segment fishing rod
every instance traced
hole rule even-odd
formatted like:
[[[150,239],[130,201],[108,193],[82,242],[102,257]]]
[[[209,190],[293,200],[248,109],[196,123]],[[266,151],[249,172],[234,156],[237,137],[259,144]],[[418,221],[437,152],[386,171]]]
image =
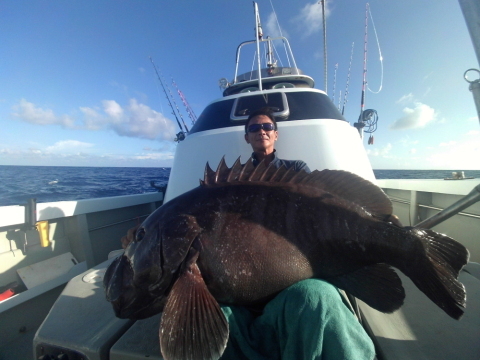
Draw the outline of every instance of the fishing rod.
[[[362,120],[365,104],[365,93],[367,81],[366,82],[367,68],[367,55],[368,33],[368,8],[369,4],[367,2],[366,7],[365,24],[364,47],[363,71],[363,77],[361,97],[361,110],[360,114],[359,121],[357,128],[360,133],[361,138],[363,139],[363,128],[365,125]]]
[[[377,128],[378,115],[376,110],[370,109],[365,110],[365,96],[367,85],[367,65],[368,31],[368,15],[370,11],[369,8],[369,3],[366,4],[365,21],[364,51],[363,81],[362,85],[361,102],[361,111],[359,117],[358,122],[354,123],[354,127],[358,130],[361,139],[363,139],[363,132],[370,133],[376,132]],[[368,144],[371,145],[374,143],[374,139],[372,135],[370,135],[368,140]],[[367,129],[363,129],[367,126]]]
[[[185,139],[185,135],[187,131],[188,133],[188,129],[185,125],[186,132],[184,132],[173,106],[169,98],[162,80],[156,66],[153,61],[152,57],[149,57],[152,63],[154,69],[162,87],[169,104],[172,110],[172,114],[174,115],[178,125],[180,129],[180,131],[176,136],[176,137],[175,141],[179,142]]]
[[[342,115],[344,115],[345,106],[346,106],[348,99],[347,101],[349,90],[349,86],[351,73],[351,69],[353,56],[354,46],[354,42],[352,42],[352,44],[350,60],[347,76],[346,88],[344,96],[344,100],[342,108]],[[340,98],[339,101],[340,103]]]
[[[194,125],[197,119],[197,118],[184,95],[178,87],[172,76],[172,83],[175,87],[177,91],[177,92],[181,99],[192,122],[192,125]]]
[[[325,92],[327,92],[327,44],[326,25],[326,21],[325,4],[325,0],[320,0],[322,7],[323,27],[324,48],[324,72]]]
[[[185,128],[187,133],[189,131],[187,126],[186,125],[182,115],[174,99],[173,95],[168,86],[167,84],[166,87],[169,93],[171,99],[176,109]]]

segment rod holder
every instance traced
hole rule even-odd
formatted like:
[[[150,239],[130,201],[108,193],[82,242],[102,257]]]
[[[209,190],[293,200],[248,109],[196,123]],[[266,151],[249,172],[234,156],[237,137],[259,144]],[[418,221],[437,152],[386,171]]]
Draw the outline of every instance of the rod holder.
[[[36,202],[36,198],[30,198],[24,206],[25,206],[25,226],[26,230],[31,230],[36,229],[37,215]]]

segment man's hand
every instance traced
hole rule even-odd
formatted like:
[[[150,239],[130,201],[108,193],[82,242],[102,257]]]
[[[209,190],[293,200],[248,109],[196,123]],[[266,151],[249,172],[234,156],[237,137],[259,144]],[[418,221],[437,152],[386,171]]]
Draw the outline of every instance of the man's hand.
[[[131,242],[135,239],[137,229],[139,228],[141,224],[139,224],[132,228],[131,228],[127,231],[127,235],[123,236],[121,239],[122,248],[125,249],[129,244]]]

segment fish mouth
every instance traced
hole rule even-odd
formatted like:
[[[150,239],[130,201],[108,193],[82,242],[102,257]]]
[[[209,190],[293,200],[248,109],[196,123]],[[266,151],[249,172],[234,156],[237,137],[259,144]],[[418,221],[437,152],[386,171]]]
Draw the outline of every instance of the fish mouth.
[[[116,316],[120,318],[127,318],[135,320],[145,319],[161,312],[166,302],[166,296],[159,294],[154,294],[146,289],[142,289],[135,286],[133,281],[134,273],[130,263],[127,257],[123,255],[114,260],[107,269],[104,279],[104,287],[107,301],[111,303]]]

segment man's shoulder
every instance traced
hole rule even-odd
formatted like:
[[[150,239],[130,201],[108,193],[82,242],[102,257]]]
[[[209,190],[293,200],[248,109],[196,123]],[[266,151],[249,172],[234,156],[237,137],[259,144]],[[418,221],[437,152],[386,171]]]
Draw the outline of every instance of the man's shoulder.
[[[311,171],[308,166],[304,161],[300,160],[290,160],[280,159],[276,158],[278,159],[275,165],[279,167],[283,165],[288,169],[293,167],[294,170],[297,171],[305,170],[306,172],[310,173]]]

